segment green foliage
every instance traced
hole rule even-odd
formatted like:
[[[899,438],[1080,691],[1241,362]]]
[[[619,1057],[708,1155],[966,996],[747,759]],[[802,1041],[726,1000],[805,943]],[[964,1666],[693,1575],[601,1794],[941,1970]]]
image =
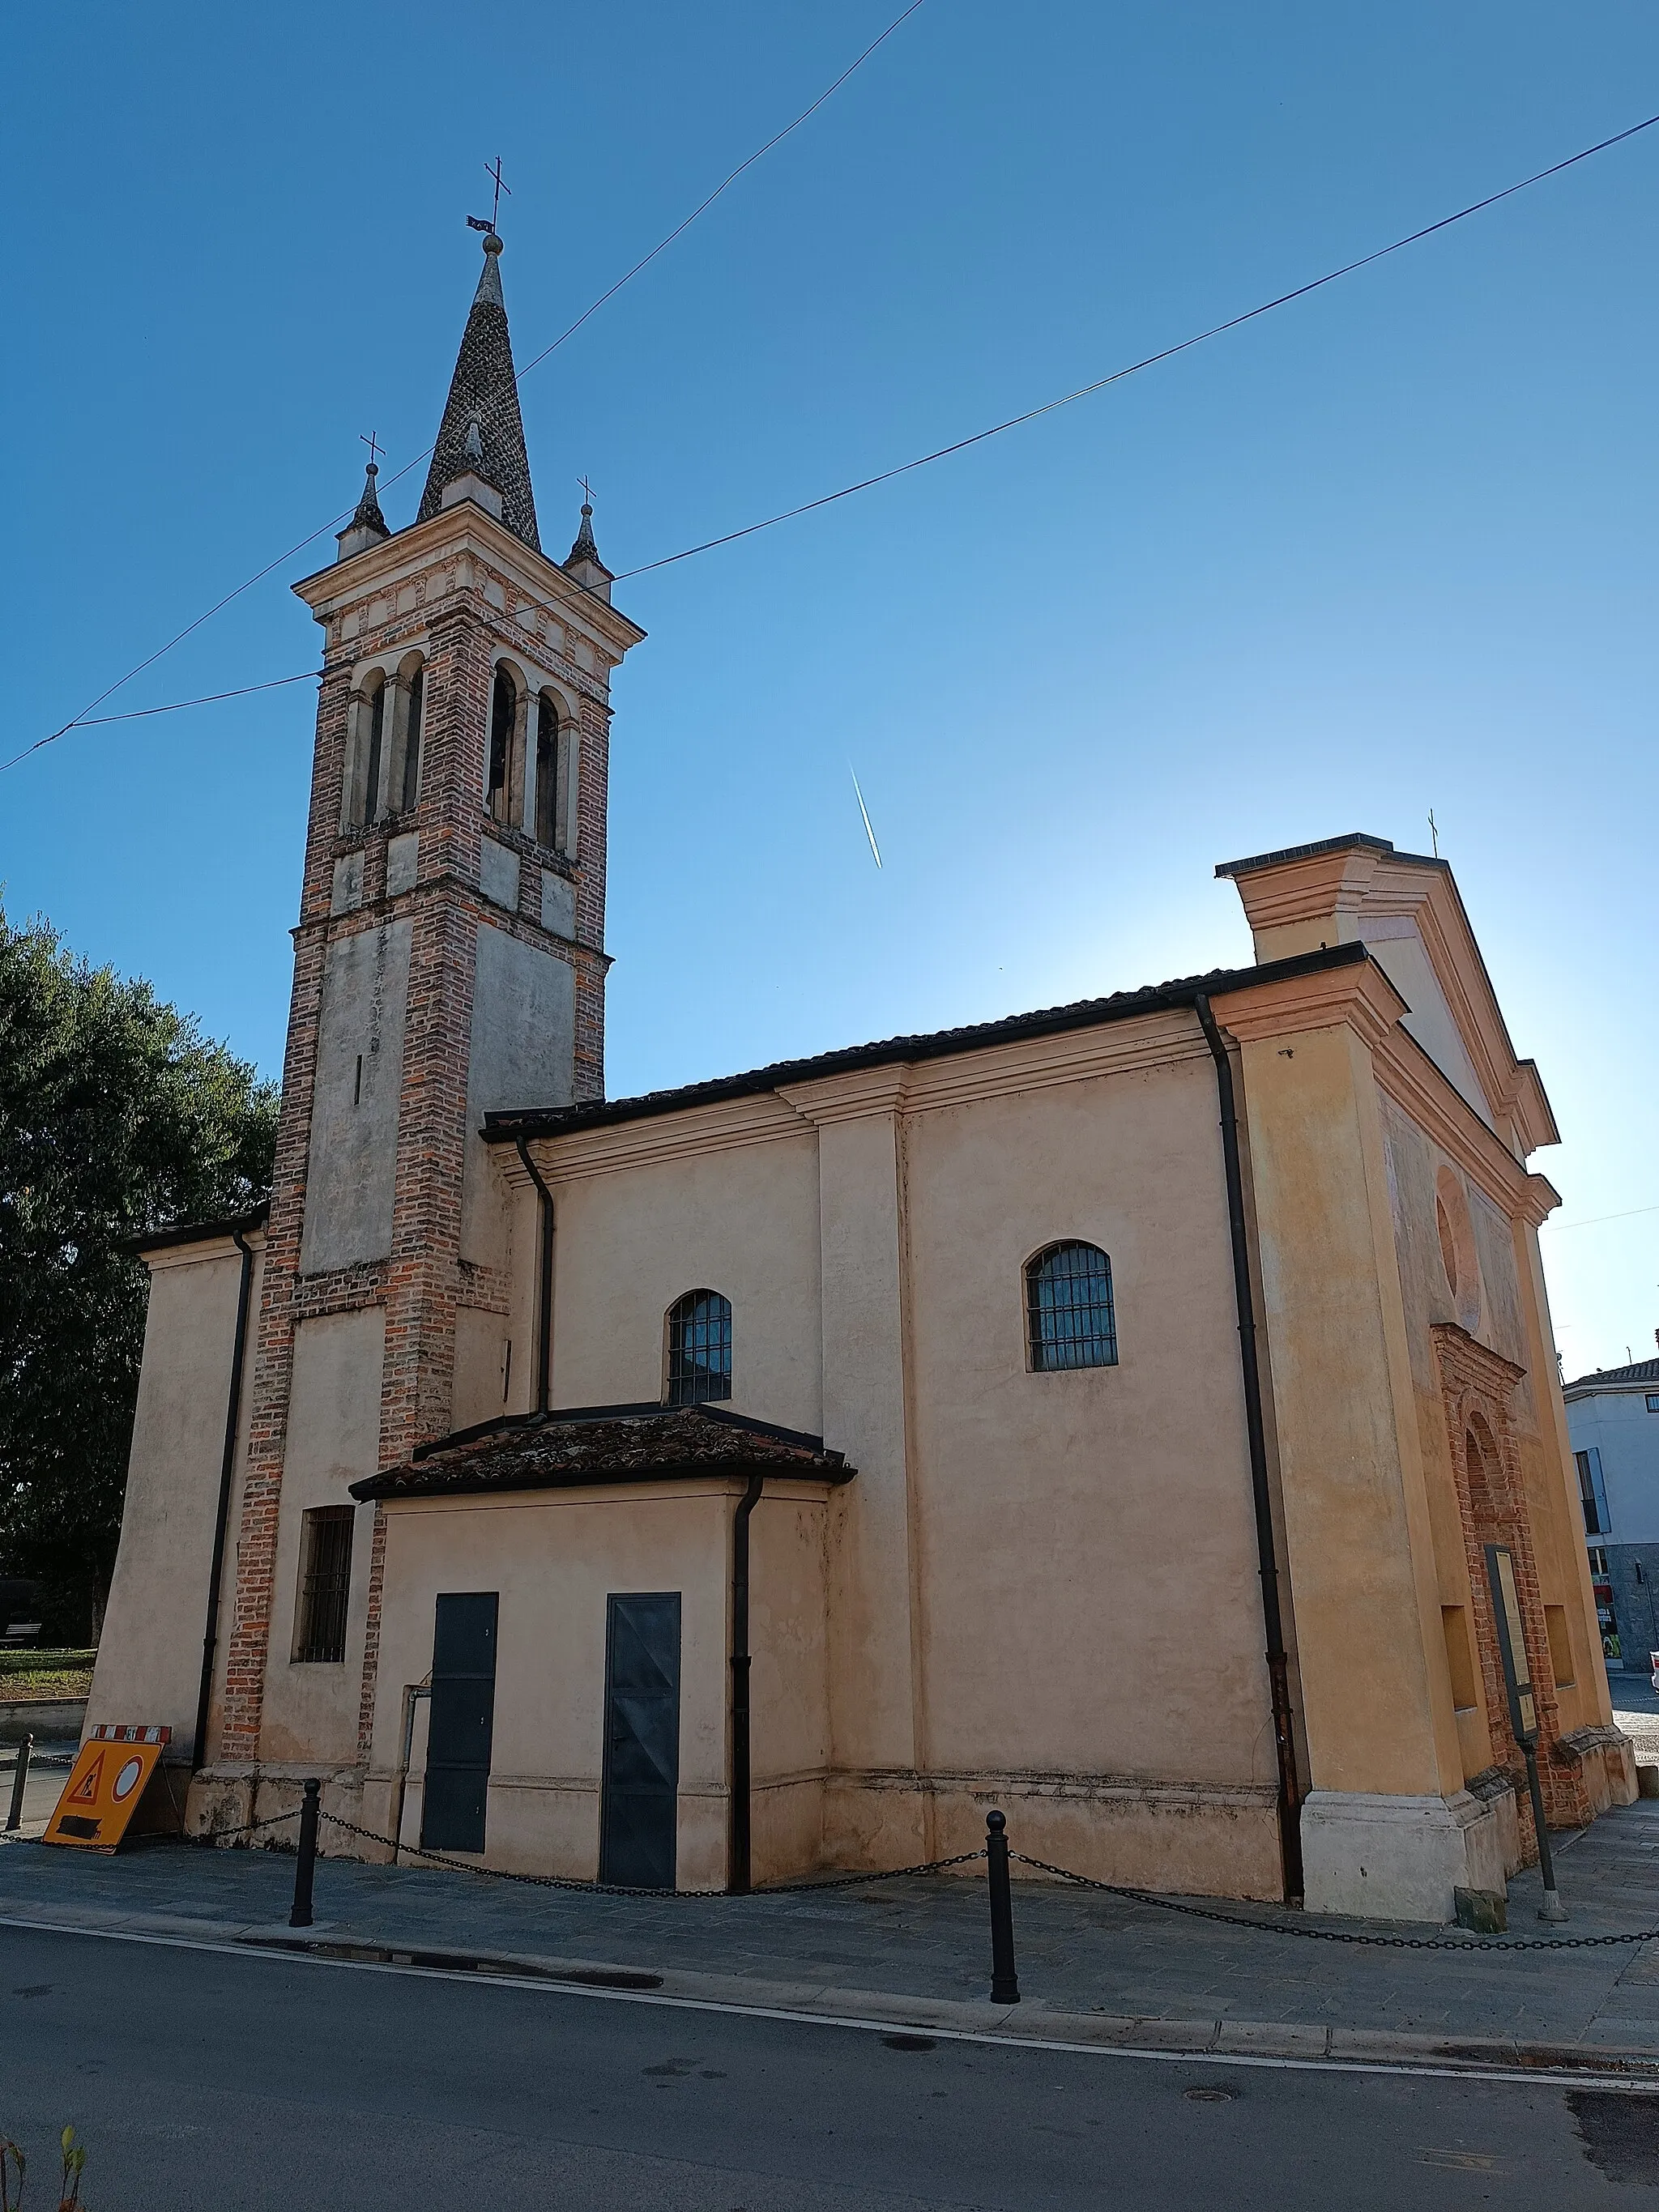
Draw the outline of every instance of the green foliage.
[[[75,959],[44,921],[14,927],[0,908],[0,1560],[8,1572],[40,1578],[70,1616],[100,1612],[114,1559],[142,1346],[147,1276],[125,1240],[169,1222],[220,1218],[245,1211],[270,1183],[277,1091],[140,982]]]

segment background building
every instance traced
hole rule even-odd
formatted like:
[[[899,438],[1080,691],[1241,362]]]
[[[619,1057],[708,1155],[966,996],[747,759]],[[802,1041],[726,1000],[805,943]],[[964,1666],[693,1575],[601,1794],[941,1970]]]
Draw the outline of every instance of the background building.
[[[1564,1392],[1605,1652],[1610,1664],[1647,1673],[1659,1645],[1659,1357],[1585,1376],[1566,1384]]]

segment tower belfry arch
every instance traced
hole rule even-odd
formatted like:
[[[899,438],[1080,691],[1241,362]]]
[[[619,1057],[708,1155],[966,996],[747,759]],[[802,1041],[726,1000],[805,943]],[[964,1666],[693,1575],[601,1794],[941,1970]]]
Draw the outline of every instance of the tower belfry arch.
[[[348,1765],[356,1759],[373,1692],[378,1599],[373,1515],[356,1510],[343,1658],[327,1668],[295,1664],[311,1517],[341,1507],[349,1485],[482,1415],[514,1407],[534,1361],[507,1348],[514,1218],[477,1129],[493,1107],[592,1101],[604,1095],[605,907],[611,674],[645,633],[612,605],[587,517],[565,565],[542,551],[500,270],[503,243],[491,224],[416,519],[392,531],[379,507],[372,447],[363,495],[331,567],[295,586],[325,639],[283,1086],[252,1374],[233,1617],[212,1771],[221,1780],[253,1777],[296,1741]],[[519,771],[504,801],[489,788],[492,710],[505,684],[520,726]],[[537,743],[541,702],[550,702],[551,745]],[[538,771],[559,778],[556,805],[537,791]]]

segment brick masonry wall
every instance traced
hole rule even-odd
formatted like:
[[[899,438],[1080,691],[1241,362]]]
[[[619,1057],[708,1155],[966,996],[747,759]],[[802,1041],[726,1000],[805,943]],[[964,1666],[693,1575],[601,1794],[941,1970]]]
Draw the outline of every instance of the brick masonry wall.
[[[295,973],[264,1273],[251,1390],[249,1449],[216,1756],[233,1761],[257,1759],[271,1634],[278,1525],[296,1328],[301,1319],[383,1304],[386,1312],[379,1462],[393,1465],[452,1426],[457,1304],[502,1305],[506,1279],[499,1269],[463,1266],[459,1253],[477,933],[482,915],[575,968],[575,1097],[603,1096],[605,875],[609,709],[577,685],[581,731],[578,859],[574,868],[577,943],[556,939],[540,927],[540,865],[552,861],[526,835],[489,823],[483,799],[489,694],[496,652],[515,647],[502,604],[515,599],[485,568],[440,548],[414,595],[372,600],[385,618],[347,641],[335,616],[319,708]],[[325,963],[335,939],[382,926],[393,913],[410,921],[411,944],[390,1255],[307,1278],[299,1275]],[[353,672],[374,662],[395,668],[413,644],[426,654],[420,796],[415,812],[343,833],[339,822]],[[359,1740],[366,1757],[373,1713],[385,1547],[384,1516],[376,1512],[368,1575],[368,1622],[358,1705]],[[487,828],[521,852],[520,911],[507,921],[478,890],[482,836]],[[420,832],[415,887],[386,897],[388,837],[412,828]],[[335,860],[351,851],[362,854],[362,902],[346,914],[331,914]]]

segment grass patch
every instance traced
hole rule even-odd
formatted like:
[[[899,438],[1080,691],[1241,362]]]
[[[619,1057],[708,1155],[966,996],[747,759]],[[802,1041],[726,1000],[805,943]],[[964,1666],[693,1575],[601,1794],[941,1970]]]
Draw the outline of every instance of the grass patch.
[[[0,1700],[23,1698],[71,1698],[89,1695],[95,1650],[0,1649]]]

